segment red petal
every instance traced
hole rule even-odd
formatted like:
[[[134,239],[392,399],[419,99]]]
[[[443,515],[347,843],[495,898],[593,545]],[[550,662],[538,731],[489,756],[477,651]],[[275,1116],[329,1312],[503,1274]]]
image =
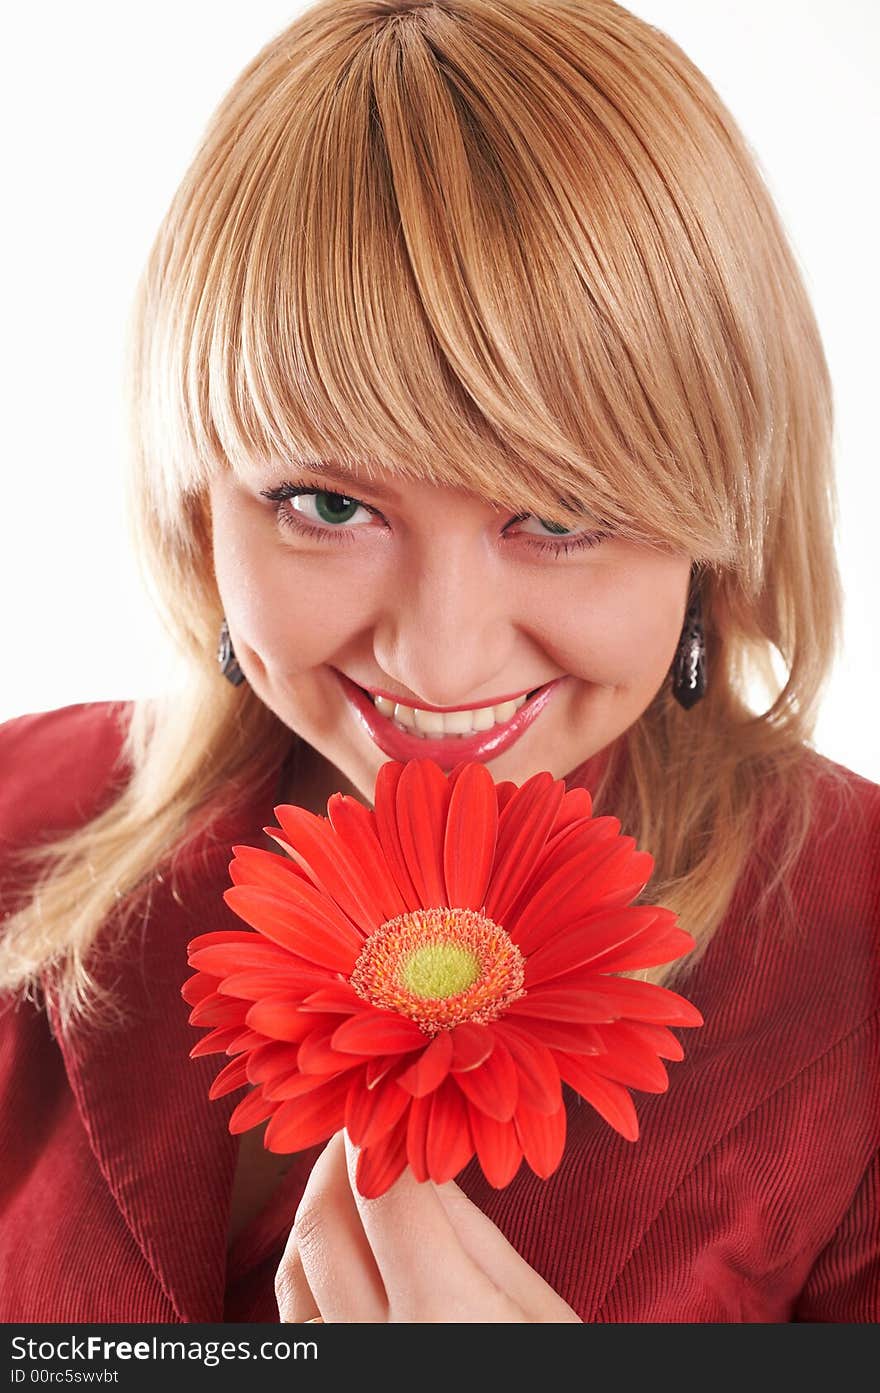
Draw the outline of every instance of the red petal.
[[[684,1050],[678,1039],[666,1026],[643,1022],[626,1021],[630,1031],[637,1035],[650,1048],[662,1058],[673,1061],[679,1061],[684,1059]]]
[[[245,1024],[246,1002],[223,996],[218,992],[202,998],[191,1011],[188,1019],[191,1025],[227,1026],[238,1025],[240,1029]]]
[[[528,1020],[537,1017],[547,1020],[570,1021],[589,1024],[608,1023],[618,1018],[622,1013],[611,1004],[611,998],[601,990],[590,991],[574,986],[565,986],[555,983],[550,986],[536,988],[508,1004],[507,1017]]]
[[[692,951],[696,945],[696,940],[687,931],[675,926],[666,927],[658,923],[636,935],[627,943],[600,956],[586,964],[594,971],[621,972],[626,970],[644,968],[672,961]]]
[[[403,1052],[424,1047],[426,1036],[412,1019],[394,1013],[371,1008],[345,1021],[337,1027],[332,1040],[334,1049],[350,1052],[376,1055],[388,1053]]]
[[[517,1136],[522,1147],[526,1160],[534,1172],[542,1179],[548,1178],[557,1168],[563,1153],[566,1134],[566,1110],[563,1102],[555,1113],[550,1115],[539,1112],[520,1102],[514,1120]]]
[[[225,1052],[227,1044],[240,1033],[240,1028],[236,1025],[225,1027],[218,1027],[212,1030],[200,1040],[189,1053],[189,1058],[194,1058],[212,1053]]]
[[[575,856],[590,848],[597,849],[599,844],[605,842],[614,843],[620,834],[621,824],[618,818],[609,815],[605,815],[578,822],[574,822],[552,834],[536,867],[532,888],[539,887]]]
[[[597,1027],[605,1046],[604,1052],[593,1059],[596,1069],[629,1086],[643,1088],[647,1091],[665,1091],[668,1086],[668,1075],[658,1055],[656,1044],[650,1042],[642,1035],[643,1025],[637,1022],[617,1021],[611,1026]],[[606,1056],[625,1065],[627,1069],[641,1071],[644,1083],[620,1075],[609,1070]]]
[[[386,1055],[372,1056],[365,1066],[364,1079],[365,1087],[370,1090],[374,1089],[381,1080],[399,1063],[402,1056]]]
[[[496,850],[498,815],[494,781],[484,763],[477,761],[464,766],[451,791],[443,849],[443,870],[448,904],[453,907],[477,909],[484,903]]]
[[[446,777],[451,792],[454,788],[456,783],[463,773],[465,769],[469,768],[475,761],[462,760],[451,769]],[[495,786],[493,781],[493,790]]]
[[[406,1146],[408,1119],[408,1113],[401,1118],[392,1131],[375,1144],[360,1151],[357,1159],[355,1181],[358,1192],[365,1198],[376,1198],[385,1193],[398,1178],[406,1166],[407,1155]]]
[[[235,1134],[243,1132],[260,1123],[273,1114],[277,1105],[266,1100],[263,1095],[261,1087],[253,1088],[237,1105],[230,1116],[228,1127],[229,1132]]]
[[[297,1066],[304,1074],[320,1074],[329,1075],[366,1061],[367,1056],[340,1052],[332,1048],[330,1043],[338,1024],[335,1018],[328,1024],[322,1025],[304,1038],[299,1047]]]
[[[328,801],[328,813],[332,826],[347,849],[352,860],[360,869],[364,882],[373,897],[377,912],[383,922],[406,912],[408,907],[391,873],[377,833],[375,815],[355,798],[335,792]]]
[[[417,757],[406,763],[397,786],[396,797],[396,817],[401,849],[413,884],[424,906],[441,906],[449,903],[443,872],[443,852],[446,818],[450,795],[447,779],[438,765],[430,759]]]
[[[382,906],[371,891],[366,869],[360,866],[345,842],[337,836],[329,819],[315,814],[302,807],[290,804],[277,806],[274,811],[283,831],[283,839],[295,860],[307,871],[322,899],[329,896],[335,906],[367,935],[378,929],[384,920]]]
[[[303,1009],[309,1011],[320,1011],[339,1014],[347,1014],[362,1011],[365,1002],[348,983],[338,982],[316,990],[304,998]]]
[[[455,1080],[469,1101],[482,1111],[501,1122],[507,1121],[514,1115],[519,1095],[518,1073],[511,1054],[503,1040],[496,1034],[492,1053],[484,1063],[472,1070],[455,1073]]]
[[[583,824],[592,817],[592,795],[585,787],[577,786],[566,791],[554,822],[552,834],[548,839],[547,848],[549,852],[551,843],[560,833],[571,827]]]
[[[301,965],[315,971],[314,964],[298,958],[277,944],[269,941],[256,931],[241,935],[247,942],[215,944],[188,953],[191,965],[222,978],[232,973],[248,968],[279,970]]]
[[[289,1074],[278,1074],[273,1078],[268,1078],[263,1086],[263,1097],[276,1107],[291,1098],[303,1098],[342,1073],[344,1070],[337,1070],[332,1074],[302,1074],[293,1067]]]
[[[245,1050],[249,1051],[266,1043],[266,1038],[260,1033],[246,1027],[237,1033],[233,1040],[229,1042],[226,1052],[231,1055],[239,1053]]]
[[[598,1074],[593,1061],[557,1051],[556,1057],[562,1079],[588,1101],[613,1128],[630,1141],[636,1141],[640,1132],[632,1098],[624,1087]]]
[[[263,1085],[264,1096],[275,1104],[294,1099],[301,1099],[334,1079],[339,1079],[346,1071],[336,1070],[326,1075],[293,1072],[289,1077],[274,1079]],[[353,1083],[355,1074],[349,1072],[348,1077]]]
[[[181,988],[181,995],[184,1001],[191,1006],[195,1006],[198,1001],[216,991],[220,980],[219,978],[204,973],[197,973],[185,981]]]
[[[549,1020],[538,1017],[529,1018],[518,1017],[517,1024],[535,1038],[552,1050],[563,1049],[592,1056],[601,1052],[605,1047],[594,1026],[563,1021]]]
[[[475,1152],[468,1119],[468,1105],[451,1079],[447,1078],[433,1095],[427,1135],[427,1161],[430,1178],[437,1184],[443,1184],[455,1177],[469,1161]]]
[[[685,998],[661,986],[633,979],[580,971],[554,980],[554,989],[601,995],[615,1015],[653,1023],[683,1026],[699,1026],[703,1024],[702,1014]],[[511,1004],[510,1010],[519,1005],[519,1001]]]
[[[302,1098],[289,1100],[280,1104],[268,1124],[264,1139],[266,1148],[276,1153],[300,1151],[327,1139],[343,1127],[346,1096],[352,1083],[352,1073],[347,1072],[320,1085]]]
[[[526,780],[512,796],[499,817],[496,853],[486,905],[486,914],[497,922],[504,923],[507,911],[515,901],[524,883],[530,875],[551,830],[565,791],[563,779],[555,780],[548,771],[540,771]]]
[[[453,1055],[453,1044],[450,1030],[441,1030],[415,1062],[398,1077],[398,1084],[412,1096],[420,1097],[432,1092],[443,1082],[449,1072]]]
[[[574,927],[566,926],[546,939],[528,958],[526,962],[524,984],[530,989],[563,974],[590,964],[608,953],[620,952],[634,939],[650,928],[661,938],[667,918],[674,920],[675,916],[668,910],[646,905],[621,908],[611,911],[601,911]]]
[[[614,826],[610,826],[602,819],[595,819],[582,830],[578,829],[565,839],[565,854],[559,848],[553,858],[552,870],[548,863],[536,869],[507,913],[505,923],[512,938],[527,955],[535,952],[545,940],[582,915],[590,903],[582,898],[581,889],[586,877],[611,858],[624,840],[634,847],[634,839],[621,839],[613,830],[620,825],[616,819],[608,819]]]
[[[316,968],[304,971],[297,969],[268,969],[262,968],[235,972],[222,980],[218,990],[223,994],[234,996],[250,1001],[257,1001],[268,995],[287,993],[292,997],[304,998],[331,980],[325,970]]]
[[[295,1071],[298,1049],[296,1044],[272,1040],[257,1047],[248,1056],[248,1078],[256,1084],[268,1083]]]
[[[411,1099],[408,1111],[407,1136],[406,1145],[408,1161],[416,1181],[423,1182],[429,1179],[427,1160],[427,1130],[433,1101],[432,1097],[428,1097]]]
[[[363,941],[354,927],[343,918],[328,899],[304,881],[299,883],[291,879],[290,891],[283,897],[274,892],[242,885],[232,887],[224,892],[223,898],[233,911],[267,936],[310,961],[335,971],[350,974],[363,946]]]
[[[213,1100],[244,1085],[249,1082],[246,1070],[247,1060],[239,1056],[229,1061],[219,1072],[211,1085],[208,1095],[209,1099]]]
[[[499,817],[516,792],[518,787],[516,782],[507,780],[509,781],[502,781],[496,784],[496,794]]]
[[[645,1092],[660,1093],[667,1091],[669,1084],[669,1079],[665,1067],[657,1057],[646,1058],[624,1053],[620,1050],[604,1055],[592,1056],[591,1060],[597,1072],[605,1078],[611,1079],[629,1088],[635,1088]],[[618,1027],[622,1027],[624,1023],[618,1022]]]
[[[472,1104],[468,1102],[468,1116],[478,1159],[487,1181],[495,1188],[502,1188],[509,1184],[521,1165],[523,1154],[513,1120],[502,1123],[486,1115]]]
[[[272,996],[252,1004],[247,1012],[246,1021],[248,1026],[270,1039],[280,1041],[299,1042],[320,1024],[329,1024],[335,1019],[331,1016],[322,1017],[299,1010],[299,1001],[285,996]]]
[[[245,948],[251,944],[260,942],[258,935],[248,931],[234,929],[207,932],[197,936],[187,943],[187,955],[193,955],[197,952],[210,947],[241,944]]]
[[[634,838],[619,836],[610,843],[605,839],[596,848],[597,862],[591,869],[580,875],[577,886],[573,887],[566,908],[567,918],[572,926],[600,908],[610,909],[629,904],[646,886],[653,871],[654,862],[649,853],[636,851]],[[539,925],[532,924],[530,906],[525,906],[514,927],[510,930],[512,939],[526,952],[535,951],[554,929],[553,919],[545,917]]]
[[[509,1048],[519,1074],[520,1101],[540,1112],[554,1113],[563,1101],[559,1072],[551,1052],[544,1044],[530,1036],[526,1031],[521,1031],[506,1023],[497,1022],[493,1028]]]
[[[463,1022],[451,1031],[453,1047],[453,1053],[451,1067],[456,1072],[468,1071],[476,1068],[488,1058],[494,1046],[495,1036],[487,1026],[473,1022]]]
[[[236,858],[229,864],[229,874],[234,884],[246,883],[285,893],[291,876],[299,880],[306,879],[306,873],[289,856],[246,845],[235,845],[231,848]]]
[[[388,760],[381,765],[376,778],[374,808],[375,824],[383,854],[391,874],[406,905],[407,911],[421,907],[421,900],[410,875],[401,845],[396,808],[396,795],[404,765],[400,762]]]
[[[591,909],[600,905],[609,908],[628,903],[645,888],[654,870],[654,858],[647,852],[634,850],[634,838],[623,836],[620,840],[624,845],[582,882],[579,895],[580,907]]]
[[[371,1091],[361,1084],[355,1083],[348,1096],[345,1117],[345,1127],[354,1145],[363,1148],[373,1145],[389,1133],[410,1105],[410,1098],[393,1077],[387,1077]]]

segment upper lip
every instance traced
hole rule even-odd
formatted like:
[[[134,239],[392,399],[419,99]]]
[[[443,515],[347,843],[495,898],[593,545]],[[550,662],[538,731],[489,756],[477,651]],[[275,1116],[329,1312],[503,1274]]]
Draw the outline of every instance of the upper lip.
[[[508,701],[515,700],[537,689],[537,686],[547,684],[535,684],[512,694],[497,697],[473,703],[444,707],[434,706],[419,700],[363,684],[354,683],[374,696],[381,696],[393,702],[424,711],[440,713],[474,710],[486,707],[501,705]]]

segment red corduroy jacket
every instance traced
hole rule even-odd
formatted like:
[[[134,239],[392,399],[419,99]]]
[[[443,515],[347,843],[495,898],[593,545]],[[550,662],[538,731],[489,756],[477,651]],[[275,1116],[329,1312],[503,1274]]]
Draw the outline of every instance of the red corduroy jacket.
[[[687,1058],[670,1064],[668,1093],[634,1094],[642,1134],[635,1144],[624,1140],[570,1092],[568,1138],[562,1166],[545,1182],[524,1165],[507,1189],[494,1191],[473,1162],[456,1178],[462,1188],[585,1322],[876,1322],[880,1317],[880,1078],[878,1036],[880,1005],[880,786],[849,772],[847,798],[830,786],[789,884],[804,931],[798,941],[780,942],[772,917],[753,913],[761,864],[749,868],[701,966],[681,991],[703,1011],[705,1026],[680,1033]],[[222,900],[233,843],[252,841],[273,817],[274,775],[187,865],[179,903],[166,883],[156,885],[147,925],[97,975],[120,995],[134,1018],[126,1028],[62,1043],[51,1010],[5,998],[0,1010],[0,1321],[223,1321],[227,1275],[226,1236],[238,1141],[226,1127],[241,1090],[211,1102],[207,1093],[223,1057],[187,1057],[202,1032],[191,1026],[179,988],[188,975],[186,943],[198,933],[242,924]],[[106,804],[126,776],[117,759],[124,703],[88,703],[18,718],[0,726],[0,890],[9,909],[8,852],[82,822]],[[270,1262],[255,1270],[250,1319],[277,1319]]]

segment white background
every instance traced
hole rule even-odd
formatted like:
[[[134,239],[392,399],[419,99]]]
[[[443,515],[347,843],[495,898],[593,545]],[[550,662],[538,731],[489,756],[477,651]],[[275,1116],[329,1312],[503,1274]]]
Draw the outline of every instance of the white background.
[[[76,6],[53,2],[12,8],[5,23],[7,62],[2,95],[6,212],[0,232],[4,274],[5,464],[0,477],[0,594],[3,598],[0,719],[82,701],[128,698],[160,688],[169,669],[163,635],[144,595],[122,523],[123,430],[120,414],[123,335],[134,286],[155,231],[217,101],[256,51],[305,6],[273,0],[155,0],[143,6],[83,0]],[[876,0],[636,0],[628,7],[672,36],[712,81],[742,127],[771,186],[805,275],[821,327],[835,385],[837,420],[836,458],[841,502],[840,552],[847,598],[846,649],[827,692],[815,743],[822,753],[880,782],[877,706],[880,495],[876,438],[878,300],[877,275],[878,14]]]

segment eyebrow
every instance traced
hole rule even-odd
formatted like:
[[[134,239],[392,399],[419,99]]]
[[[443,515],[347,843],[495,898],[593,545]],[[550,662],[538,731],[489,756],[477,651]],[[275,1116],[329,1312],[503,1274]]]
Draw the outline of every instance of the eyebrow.
[[[309,472],[317,473],[335,481],[359,490],[369,492],[383,500],[392,501],[398,497],[396,491],[366,479],[360,479],[344,466],[330,461],[299,461],[299,467]]]

